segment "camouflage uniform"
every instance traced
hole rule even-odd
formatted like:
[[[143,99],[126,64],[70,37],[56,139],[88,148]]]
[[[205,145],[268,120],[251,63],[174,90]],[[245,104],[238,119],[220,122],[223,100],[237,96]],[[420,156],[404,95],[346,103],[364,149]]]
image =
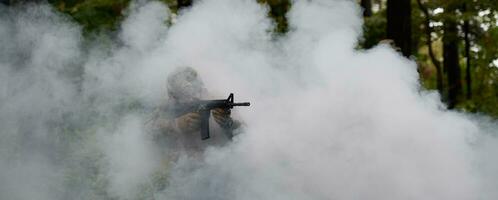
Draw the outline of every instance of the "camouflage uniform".
[[[237,129],[241,126],[239,122],[231,118],[229,110],[225,110],[219,109],[212,112],[213,116],[210,120],[211,134],[211,138],[207,140],[201,140],[199,128],[199,119],[195,120],[196,113],[189,113],[188,116],[174,117],[173,113],[164,112],[171,106],[173,107],[181,103],[199,100],[206,92],[203,84],[195,70],[189,67],[185,67],[178,70],[168,77],[167,87],[168,93],[168,100],[166,104],[162,105],[154,112],[152,117],[147,123],[148,130],[162,146],[165,146],[169,154],[177,155],[182,152],[191,155],[196,155],[203,152],[206,147],[211,146],[219,146],[227,143],[230,139],[225,136],[224,131]]]

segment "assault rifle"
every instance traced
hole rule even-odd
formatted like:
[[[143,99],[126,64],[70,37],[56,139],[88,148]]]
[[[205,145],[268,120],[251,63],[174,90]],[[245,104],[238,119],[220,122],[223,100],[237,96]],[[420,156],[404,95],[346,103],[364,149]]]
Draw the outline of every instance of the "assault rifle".
[[[167,111],[174,115],[174,117],[178,117],[188,113],[194,112],[198,112],[201,118],[200,125],[200,129],[201,139],[204,140],[210,138],[209,125],[209,120],[212,109],[220,108],[227,109],[232,109],[237,106],[250,106],[250,102],[234,103],[234,96],[231,92],[227,99],[207,100],[200,100],[192,102],[176,105]],[[226,130],[228,138],[232,138],[231,128],[230,130]]]

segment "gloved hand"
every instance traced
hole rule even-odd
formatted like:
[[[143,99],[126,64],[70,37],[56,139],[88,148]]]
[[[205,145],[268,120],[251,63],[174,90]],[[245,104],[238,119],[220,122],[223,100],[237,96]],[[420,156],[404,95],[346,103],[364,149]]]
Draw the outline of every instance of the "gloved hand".
[[[199,113],[191,112],[193,113],[188,113],[177,118],[176,119],[176,124],[179,130],[183,132],[190,132],[199,131],[200,129],[200,115]]]
[[[222,128],[228,128],[232,127],[233,123],[233,121],[231,117],[230,116],[231,112],[230,109],[216,108],[217,109],[213,109],[212,112],[214,119]]]

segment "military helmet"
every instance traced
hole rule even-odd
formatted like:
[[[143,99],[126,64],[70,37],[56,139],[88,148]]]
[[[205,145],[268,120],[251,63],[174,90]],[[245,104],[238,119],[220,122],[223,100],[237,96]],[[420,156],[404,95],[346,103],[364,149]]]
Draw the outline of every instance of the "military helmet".
[[[168,76],[167,85],[167,89],[169,97],[177,101],[187,101],[198,100],[201,96],[204,89],[204,85],[197,72],[191,67],[180,67]]]

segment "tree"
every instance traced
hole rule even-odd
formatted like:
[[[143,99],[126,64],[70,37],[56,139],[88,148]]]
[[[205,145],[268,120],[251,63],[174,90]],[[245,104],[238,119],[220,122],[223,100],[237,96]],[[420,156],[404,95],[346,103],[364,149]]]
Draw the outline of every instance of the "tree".
[[[411,0],[387,0],[387,38],[392,39],[395,43],[397,47],[401,48],[402,54],[408,58],[411,54],[411,47],[412,43],[411,34]]]
[[[291,6],[291,1],[289,0],[257,0],[258,3],[264,4],[268,5],[269,8],[268,13],[269,17],[270,17],[276,22],[275,33],[280,34],[282,34],[288,31],[288,24],[287,20],[286,15],[289,10]]]
[[[0,4],[3,4],[8,6],[9,4],[10,6],[10,0],[0,0]]]
[[[183,8],[188,7],[192,5],[192,0],[177,0],[177,9],[179,10]]]
[[[448,98],[447,100],[449,109],[453,109],[457,104],[462,91],[461,76],[461,71],[459,63],[459,45],[458,24],[456,18],[456,5],[449,5],[446,12],[449,14],[444,21],[443,50],[443,64],[445,69],[447,73],[448,93]]]
[[[361,0],[361,6],[363,9],[363,15],[364,17],[368,17],[372,16],[372,4],[371,0]]]
[[[471,99],[472,97],[472,85],[471,66],[470,45],[470,40],[469,36],[470,32],[470,26],[468,17],[465,17],[463,27],[465,48],[466,66],[466,76],[465,74],[467,93],[467,99]],[[462,10],[464,14],[467,14],[467,4],[465,3],[464,2]]]
[[[443,89],[443,73],[441,68],[441,62],[437,59],[432,46],[432,35],[433,31],[430,25],[431,21],[431,17],[427,7],[420,1],[422,0],[417,0],[417,3],[424,16],[424,24],[426,40],[426,44],[428,48],[428,53],[431,61],[435,67],[436,69],[436,81],[437,89],[441,95],[444,94]]]

